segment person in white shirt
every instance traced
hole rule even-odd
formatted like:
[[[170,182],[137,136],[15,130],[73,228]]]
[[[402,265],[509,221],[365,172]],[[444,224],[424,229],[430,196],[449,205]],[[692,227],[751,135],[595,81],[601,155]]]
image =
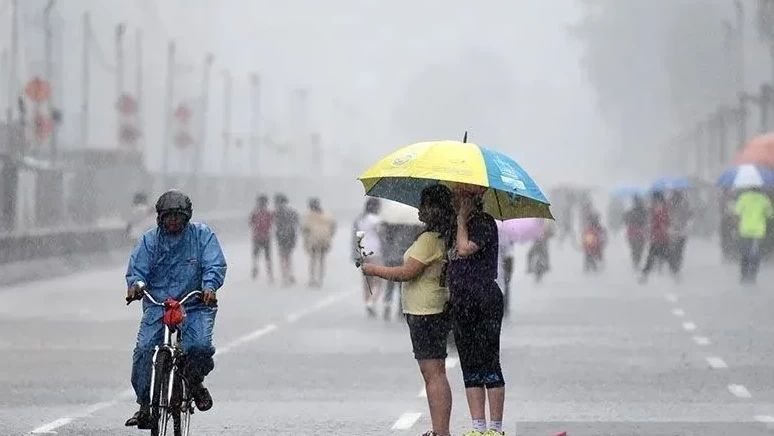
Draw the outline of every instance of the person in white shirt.
[[[379,214],[381,207],[380,199],[374,198],[369,198],[366,203],[364,211],[355,221],[352,235],[362,231],[364,235],[360,243],[365,253],[374,253],[363,259],[367,263],[371,263],[382,264],[382,243],[384,235],[383,221]],[[383,279],[376,277],[364,277],[363,284],[364,299],[367,312],[370,317],[376,317],[376,303],[381,299],[382,293],[385,283]],[[357,258],[359,255],[359,250],[355,241],[353,241],[353,255]]]

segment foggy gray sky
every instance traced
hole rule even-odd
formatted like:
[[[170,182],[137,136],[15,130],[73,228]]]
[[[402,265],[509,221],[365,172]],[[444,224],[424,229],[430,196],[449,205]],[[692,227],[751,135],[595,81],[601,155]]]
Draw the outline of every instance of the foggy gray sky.
[[[599,181],[613,141],[597,112],[595,98],[579,67],[580,48],[567,29],[578,20],[579,6],[573,0],[505,1],[300,1],[285,2],[221,0],[134,1],[60,0],[56,5],[62,20],[64,126],[61,141],[74,147],[79,137],[82,12],[90,9],[95,36],[109,64],[115,65],[113,28],[118,21],[126,21],[127,89],[134,90],[134,31],[141,26],[144,35],[146,147],[150,169],[158,168],[164,121],[163,115],[166,44],[169,37],[177,39],[181,62],[196,69],[178,74],[177,96],[194,102],[199,93],[204,52],[211,51],[217,56],[211,82],[207,161],[213,171],[219,168],[222,138],[222,69],[229,68],[236,75],[233,130],[237,136],[249,132],[248,72],[255,70],[262,75],[261,129],[279,140],[290,140],[296,127],[292,120],[291,90],[302,86],[310,90],[309,126],[322,132],[327,172],[344,161],[341,171],[356,174],[386,151],[409,142],[443,137],[460,138],[464,130],[470,130],[472,140],[510,153],[544,184],[573,179]],[[394,124],[397,109],[413,79],[430,69],[449,75],[438,80],[458,84],[461,77],[473,86],[462,94],[451,92],[451,103],[432,107],[436,121],[424,135],[413,131],[411,137]],[[115,131],[115,78],[92,53],[90,146],[113,147]],[[511,98],[497,103],[497,111],[488,111],[485,125],[461,125],[480,106],[466,107],[468,100],[487,79],[487,71],[465,64],[482,53],[507,67],[512,89],[502,91]],[[294,168],[311,168],[305,153],[285,155],[264,148],[261,169],[264,173],[284,171],[277,162],[298,161]],[[32,45],[43,37],[33,23],[25,22],[25,37]],[[232,170],[247,171],[245,149],[233,155]],[[26,74],[41,67],[35,50],[27,50]],[[31,0],[21,3],[32,11],[46,2]],[[186,167],[175,149],[172,169]],[[440,89],[434,89],[429,100],[443,100]],[[4,31],[0,46],[6,48],[8,35]],[[350,155],[360,166],[341,159]]]

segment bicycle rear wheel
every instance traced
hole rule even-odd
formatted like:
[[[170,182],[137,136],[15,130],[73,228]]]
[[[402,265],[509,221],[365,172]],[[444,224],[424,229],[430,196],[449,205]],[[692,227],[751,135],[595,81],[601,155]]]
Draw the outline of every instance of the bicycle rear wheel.
[[[151,436],[166,436],[169,416],[168,390],[169,386],[169,378],[172,367],[172,360],[169,351],[165,349],[159,349],[156,355],[153,371],[153,383],[152,385],[153,393],[151,401],[151,417],[152,423],[151,432]]]

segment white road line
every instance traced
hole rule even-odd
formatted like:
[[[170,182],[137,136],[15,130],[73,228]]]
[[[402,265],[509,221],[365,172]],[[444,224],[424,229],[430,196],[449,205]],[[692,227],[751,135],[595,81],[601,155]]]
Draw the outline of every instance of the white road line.
[[[678,317],[683,317],[685,316],[685,312],[684,310],[680,308],[677,308],[672,310],[672,314]]]
[[[406,430],[411,428],[421,416],[423,414],[416,412],[407,412],[400,416],[398,420],[392,425],[392,430]]]
[[[277,329],[279,327],[273,323],[242,336],[225,345],[220,347],[216,351],[215,355],[221,355],[227,353],[240,346],[244,344],[259,338]]]
[[[734,395],[739,398],[751,398],[752,396],[745,386],[741,385],[733,384],[728,385],[728,390]]]
[[[694,336],[693,339],[696,344],[702,346],[706,346],[710,345],[710,341],[709,338],[702,336]]]
[[[459,359],[455,357],[447,357],[445,364],[446,369],[451,369],[456,367],[459,362]]]
[[[343,298],[349,294],[348,292],[343,292],[329,296],[310,307],[290,314],[286,318],[287,322],[294,323],[300,319],[314,312],[322,309],[330,305]]]
[[[672,303],[676,303],[678,301],[678,297],[674,294],[670,293],[667,293],[665,296],[666,300]]]
[[[695,331],[697,328],[696,324],[692,322],[683,322],[682,324],[683,328],[687,331]]]
[[[130,389],[120,392],[113,400],[97,403],[89,406],[81,413],[72,415],[71,417],[63,417],[41,426],[31,431],[30,433],[37,434],[56,434],[53,430],[71,423],[74,419],[84,418],[89,416],[96,412],[116,404],[120,401],[133,396],[133,391]],[[265,326],[238,338],[223,346],[218,347],[215,356],[229,353],[238,347],[255,340],[270,333],[279,327],[275,324],[269,324]],[[291,315],[288,316],[288,321],[293,322],[308,314],[326,307],[347,295],[346,291],[325,298],[314,305],[306,309],[299,312],[296,318],[291,321]]]
[[[423,386],[417,396],[419,398],[427,398],[427,394],[425,386],[424,388]]]
[[[56,420],[35,429],[30,432],[33,434],[57,434],[54,430],[67,424],[73,421],[74,418],[65,417],[67,418],[60,418]]]
[[[766,424],[770,428],[774,428],[774,416],[764,415],[756,415],[754,418],[755,421]]]
[[[725,361],[721,358],[717,357],[707,357],[706,360],[712,369],[723,369],[728,368],[728,366]]]

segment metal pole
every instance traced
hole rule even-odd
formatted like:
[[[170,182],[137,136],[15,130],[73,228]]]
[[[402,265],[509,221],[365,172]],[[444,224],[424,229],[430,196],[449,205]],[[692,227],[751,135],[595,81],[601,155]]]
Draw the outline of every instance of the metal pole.
[[[746,80],[745,75],[746,70],[745,65],[746,58],[745,53],[745,13],[744,6],[740,0],[735,0],[734,3],[736,15],[737,40],[738,48],[738,60],[739,66],[737,71],[739,91],[743,91],[746,89],[745,84]]]
[[[250,144],[250,155],[252,176],[255,177],[259,175],[259,146],[260,148],[259,140],[260,112],[261,108],[260,93],[260,77],[257,73],[253,73],[250,78],[251,86],[251,103]]]
[[[18,52],[18,0],[11,0],[10,4],[11,12],[11,20],[10,33],[11,41],[10,66],[8,78],[8,101],[7,116],[9,123],[13,120],[14,107],[18,95],[17,84]]]
[[[90,40],[91,36],[90,13],[86,11],[83,15],[83,43],[82,66],[82,78],[81,123],[81,147],[87,147],[89,140],[89,110],[90,88]]]
[[[124,92],[124,63],[123,38],[125,31],[125,26],[123,23],[119,23],[116,27],[115,32],[116,54],[116,107],[117,119],[116,128],[118,144],[121,149],[124,149],[126,144],[121,135],[121,125],[125,116],[120,112],[118,104]]]
[[[214,56],[210,53],[206,54],[203,66],[203,74],[201,94],[201,116],[199,138],[195,146],[195,152],[194,173],[200,173],[203,169],[203,160],[204,148],[206,144],[208,110],[209,102],[210,74],[212,65],[214,61]]]
[[[747,130],[748,112],[747,97],[745,93],[741,92],[738,98],[739,102],[739,106],[736,112],[738,121],[738,129],[737,146],[733,149],[741,149],[745,143],[747,139]]]
[[[142,154],[144,159],[145,155],[144,144],[144,127],[142,114],[143,100],[143,62],[142,39],[142,33],[139,28],[136,33],[136,116],[137,128],[139,132],[137,139],[140,143],[138,147]]]
[[[761,85],[760,118],[760,129],[759,134],[765,134],[768,130],[768,122],[770,105],[771,105],[772,90],[771,86],[767,84]]]
[[[166,85],[167,89],[166,100],[164,109],[165,111],[165,133],[163,142],[162,165],[162,175],[163,185],[162,190],[168,189],[169,177],[169,150],[172,131],[172,108],[174,96],[175,56],[176,47],[174,41],[169,41],[168,46],[167,71],[167,81]]]
[[[45,72],[46,80],[53,91],[54,85],[53,80],[52,40],[53,38],[50,19],[51,12],[55,2],[54,0],[49,0],[44,10],[44,45],[45,67]],[[57,158],[57,137],[56,132],[58,123],[54,120],[54,103],[55,105],[54,92],[49,98],[49,112],[54,122],[52,136],[49,142],[50,152],[50,158],[51,162],[56,162]]]
[[[223,70],[224,88],[224,107],[223,112],[224,116],[223,123],[223,155],[221,165],[222,176],[226,176],[228,172],[229,166],[228,158],[230,145],[231,125],[232,78],[231,73],[227,70]]]

